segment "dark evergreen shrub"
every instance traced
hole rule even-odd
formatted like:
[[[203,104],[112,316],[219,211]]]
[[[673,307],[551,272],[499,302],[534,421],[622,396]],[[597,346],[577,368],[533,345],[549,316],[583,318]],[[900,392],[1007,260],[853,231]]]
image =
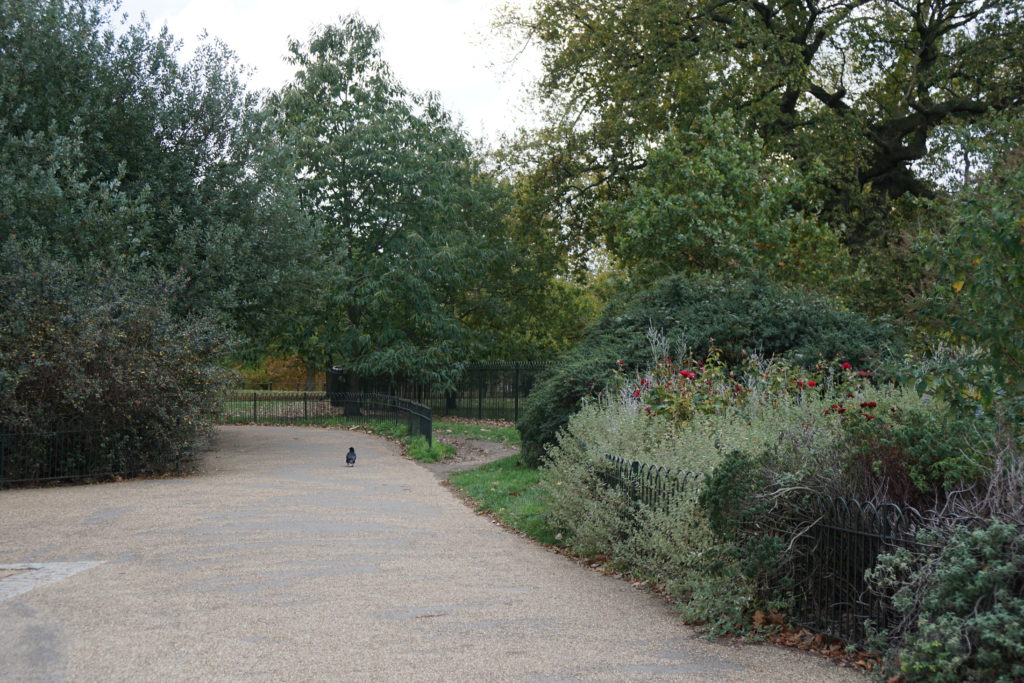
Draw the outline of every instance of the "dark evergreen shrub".
[[[184,278],[171,279],[156,273],[94,264],[82,266],[53,258],[12,238],[0,247],[0,290],[5,294],[0,313],[0,433],[67,434],[69,444],[76,434],[88,434],[87,447],[102,452],[70,454],[101,472],[119,472],[129,460],[136,472],[165,470],[191,448],[202,427],[203,420],[226,376],[217,364],[227,342],[224,329],[207,315],[179,315],[172,309],[186,283]],[[20,459],[21,473],[5,472],[8,478],[30,478],[44,466]]]

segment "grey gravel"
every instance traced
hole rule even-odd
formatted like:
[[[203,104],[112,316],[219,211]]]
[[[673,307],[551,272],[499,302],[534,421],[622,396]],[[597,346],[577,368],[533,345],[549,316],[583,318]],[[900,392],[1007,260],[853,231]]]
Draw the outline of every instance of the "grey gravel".
[[[278,427],[219,427],[217,449],[206,456],[200,473],[189,477],[0,492],[0,681],[863,681],[860,675],[815,656],[771,646],[706,641],[682,624],[664,601],[634,589],[627,583],[583,568],[556,553],[504,531],[457,500],[426,468],[400,457],[394,445],[370,435],[340,430]],[[4,597],[3,585],[48,568],[51,578]],[[356,468],[345,468],[343,455],[350,445],[360,454]]]

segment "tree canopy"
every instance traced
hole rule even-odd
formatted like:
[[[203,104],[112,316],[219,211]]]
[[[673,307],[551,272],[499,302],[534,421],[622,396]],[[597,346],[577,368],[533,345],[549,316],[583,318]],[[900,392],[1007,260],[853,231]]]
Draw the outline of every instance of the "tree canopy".
[[[600,223],[600,202],[627,194],[639,171],[648,165],[649,152],[675,130],[692,130],[707,116],[735,115],[749,134],[762,140],[771,158],[815,180],[797,209],[820,203],[828,223],[854,249],[891,237],[893,201],[902,196],[931,196],[936,192],[963,137],[983,135],[993,114],[1019,110],[1024,101],[1024,20],[1015,0],[841,0],[788,0],[770,4],[755,0],[615,0],[611,1],[539,0],[532,9],[507,21],[542,49],[544,72],[538,91],[548,110],[548,130],[532,139],[528,167],[569,233],[593,239],[603,231],[615,234],[619,226]]]
[[[456,360],[468,358],[493,345],[482,333],[490,321],[508,312],[508,300],[532,272],[527,253],[514,238],[504,217],[510,200],[509,188],[486,172],[469,139],[432,94],[418,95],[403,88],[379,53],[379,29],[351,15],[335,25],[321,27],[306,43],[292,42],[290,60],[297,68],[294,80],[270,98],[267,108],[275,134],[290,151],[301,205],[314,231],[325,262],[322,278],[285,344],[310,362],[338,366],[354,376],[402,375],[441,385],[454,377]]]
[[[301,291],[306,272],[296,266],[304,262],[312,246],[285,175],[275,172],[277,151],[266,146],[255,95],[247,91],[241,67],[228,47],[214,41],[203,44],[190,61],[180,60],[177,42],[165,29],[154,36],[145,22],[118,25],[111,15],[115,6],[107,0],[3,0],[0,4],[0,179],[0,238],[16,237],[41,242],[53,255],[81,263],[98,262],[134,270],[154,269],[181,279],[173,304],[180,313],[207,311],[220,315],[256,347],[265,345],[276,324],[269,301],[285,311]]]

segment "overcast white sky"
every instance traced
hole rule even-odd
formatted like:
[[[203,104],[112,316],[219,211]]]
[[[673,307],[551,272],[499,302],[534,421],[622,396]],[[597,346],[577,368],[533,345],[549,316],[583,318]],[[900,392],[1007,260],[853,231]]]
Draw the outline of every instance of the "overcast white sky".
[[[166,24],[174,36],[184,41],[183,56],[189,56],[203,30],[227,43],[239,56],[242,62],[256,69],[250,83],[256,88],[277,88],[289,79],[294,71],[284,60],[289,36],[305,40],[314,25],[335,22],[339,17],[356,11],[372,23],[379,24],[383,33],[382,52],[403,84],[414,91],[436,90],[448,109],[461,117],[472,136],[491,138],[534,120],[526,111],[526,87],[540,72],[536,55],[528,52],[509,66],[515,48],[493,32],[490,24],[499,5],[528,5],[530,0],[338,0],[334,2],[307,0],[122,0],[121,12],[127,12],[134,22],[143,11],[155,30]]]

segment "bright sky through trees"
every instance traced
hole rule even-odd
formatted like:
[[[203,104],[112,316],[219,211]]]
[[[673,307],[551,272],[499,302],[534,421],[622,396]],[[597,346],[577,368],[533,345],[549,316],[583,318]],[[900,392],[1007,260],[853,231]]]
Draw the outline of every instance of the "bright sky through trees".
[[[122,8],[134,22],[143,11],[156,31],[166,23],[172,34],[185,42],[185,55],[189,54],[203,30],[227,43],[244,63],[256,69],[251,81],[252,87],[277,89],[293,75],[293,69],[284,61],[289,37],[307,40],[313,25],[335,23],[340,16],[358,11],[368,22],[380,24],[383,37],[381,49],[401,82],[414,91],[437,90],[445,107],[461,116],[471,136],[492,138],[532,119],[523,113],[525,85],[539,70],[539,60],[528,52],[509,64],[516,52],[489,27],[498,7],[505,4],[526,4],[527,0],[374,0],[345,0],[336,3],[319,0],[291,0],[285,3],[274,0],[123,0]]]

